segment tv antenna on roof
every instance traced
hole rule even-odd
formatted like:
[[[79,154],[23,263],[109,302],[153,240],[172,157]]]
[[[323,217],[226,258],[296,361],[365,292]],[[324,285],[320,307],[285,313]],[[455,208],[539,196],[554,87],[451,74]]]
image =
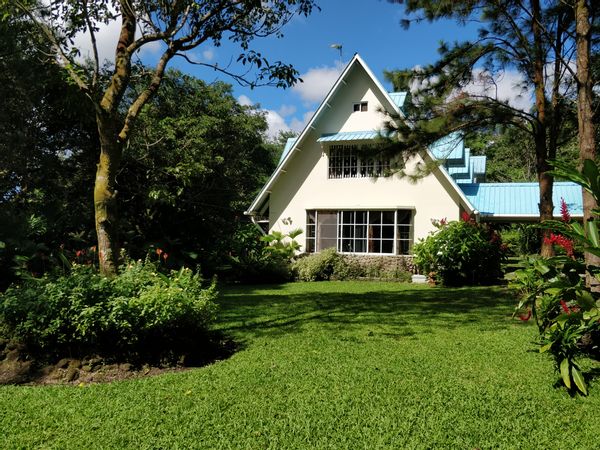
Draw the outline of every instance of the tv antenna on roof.
[[[342,44],[335,43],[330,45],[330,48],[334,49],[339,50],[340,58],[340,62],[343,62],[342,49]]]

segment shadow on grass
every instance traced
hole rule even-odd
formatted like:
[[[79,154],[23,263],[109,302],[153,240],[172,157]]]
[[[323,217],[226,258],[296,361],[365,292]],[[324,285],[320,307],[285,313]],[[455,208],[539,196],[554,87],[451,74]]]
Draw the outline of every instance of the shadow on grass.
[[[484,287],[445,289],[439,288],[412,288],[408,285],[398,285],[398,289],[366,290],[351,292],[340,283],[340,291],[330,291],[333,285],[321,290],[318,282],[301,292],[281,286],[240,287],[224,292],[220,300],[221,309],[219,329],[224,332],[257,335],[275,335],[296,332],[308,324],[323,324],[335,326],[365,326],[391,327],[390,334],[401,336],[411,336],[417,333],[407,328],[418,326],[420,333],[426,332],[427,328],[440,327],[452,328],[469,324],[481,324],[482,331],[491,331],[501,329],[515,323],[510,320],[515,301],[507,290],[497,287]]]

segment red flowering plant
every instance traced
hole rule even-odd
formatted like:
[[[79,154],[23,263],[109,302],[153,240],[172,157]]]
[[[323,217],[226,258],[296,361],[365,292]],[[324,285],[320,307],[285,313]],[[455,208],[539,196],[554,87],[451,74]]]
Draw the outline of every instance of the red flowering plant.
[[[586,286],[585,277],[597,277],[600,273],[600,268],[588,265],[574,252],[575,247],[600,256],[600,242],[598,228],[600,217],[599,211],[595,211],[592,220],[586,221],[584,225],[573,219],[565,200],[561,199],[561,220],[546,221],[541,225],[548,230],[544,239],[561,251],[559,255],[549,258],[529,258],[524,264],[524,268],[515,272],[511,285],[518,290],[521,299],[515,313],[522,320],[534,318],[538,326],[540,337],[540,352],[551,354],[564,385],[570,390],[587,395],[587,386],[580,361],[587,358],[600,359],[600,298]],[[566,165],[555,163],[554,175],[578,183],[600,202],[600,171],[597,164],[589,160],[584,163],[582,172]]]

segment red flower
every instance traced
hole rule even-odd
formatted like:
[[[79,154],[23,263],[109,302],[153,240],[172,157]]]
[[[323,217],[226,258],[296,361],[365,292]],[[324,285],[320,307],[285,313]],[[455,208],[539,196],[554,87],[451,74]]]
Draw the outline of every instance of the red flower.
[[[159,248],[156,249],[156,254],[160,257],[163,252],[163,250]]]
[[[528,311],[526,315],[519,315],[519,319],[522,321],[527,321],[531,318],[532,314],[532,313],[531,309],[528,309]]]
[[[84,255],[85,254],[85,250],[77,250],[75,254],[77,258],[78,258]]]
[[[555,244],[563,248],[569,257],[573,257],[573,242],[569,239],[564,236],[552,233],[544,237],[544,242],[547,244],[553,245]]]
[[[470,222],[471,220],[470,214],[465,211],[463,211],[461,215],[461,220],[465,222]]]
[[[568,306],[564,300],[560,300],[560,303],[561,307],[566,314],[570,314],[571,312]]]
[[[439,222],[441,226],[445,226],[447,223],[447,218],[443,218],[439,220],[441,221]]]
[[[561,204],[560,209],[561,213],[562,221],[566,223],[570,222],[571,218],[568,208],[568,207],[564,199],[564,198],[561,197]]]

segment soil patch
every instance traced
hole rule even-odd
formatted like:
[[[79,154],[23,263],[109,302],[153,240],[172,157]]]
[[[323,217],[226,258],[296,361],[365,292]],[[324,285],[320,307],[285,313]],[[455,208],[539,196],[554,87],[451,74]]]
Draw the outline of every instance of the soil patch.
[[[178,357],[176,363],[171,362],[165,363],[120,360],[113,358],[106,358],[96,355],[81,358],[73,357],[56,358],[51,361],[46,361],[31,355],[22,345],[0,340],[0,385],[7,384],[20,385],[79,384],[100,383],[131,379],[157,375],[164,373],[181,371],[196,367],[204,366],[229,357],[237,350],[237,345],[229,339],[221,339],[210,343],[209,347],[203,346],[202,354],[183,354]]]

